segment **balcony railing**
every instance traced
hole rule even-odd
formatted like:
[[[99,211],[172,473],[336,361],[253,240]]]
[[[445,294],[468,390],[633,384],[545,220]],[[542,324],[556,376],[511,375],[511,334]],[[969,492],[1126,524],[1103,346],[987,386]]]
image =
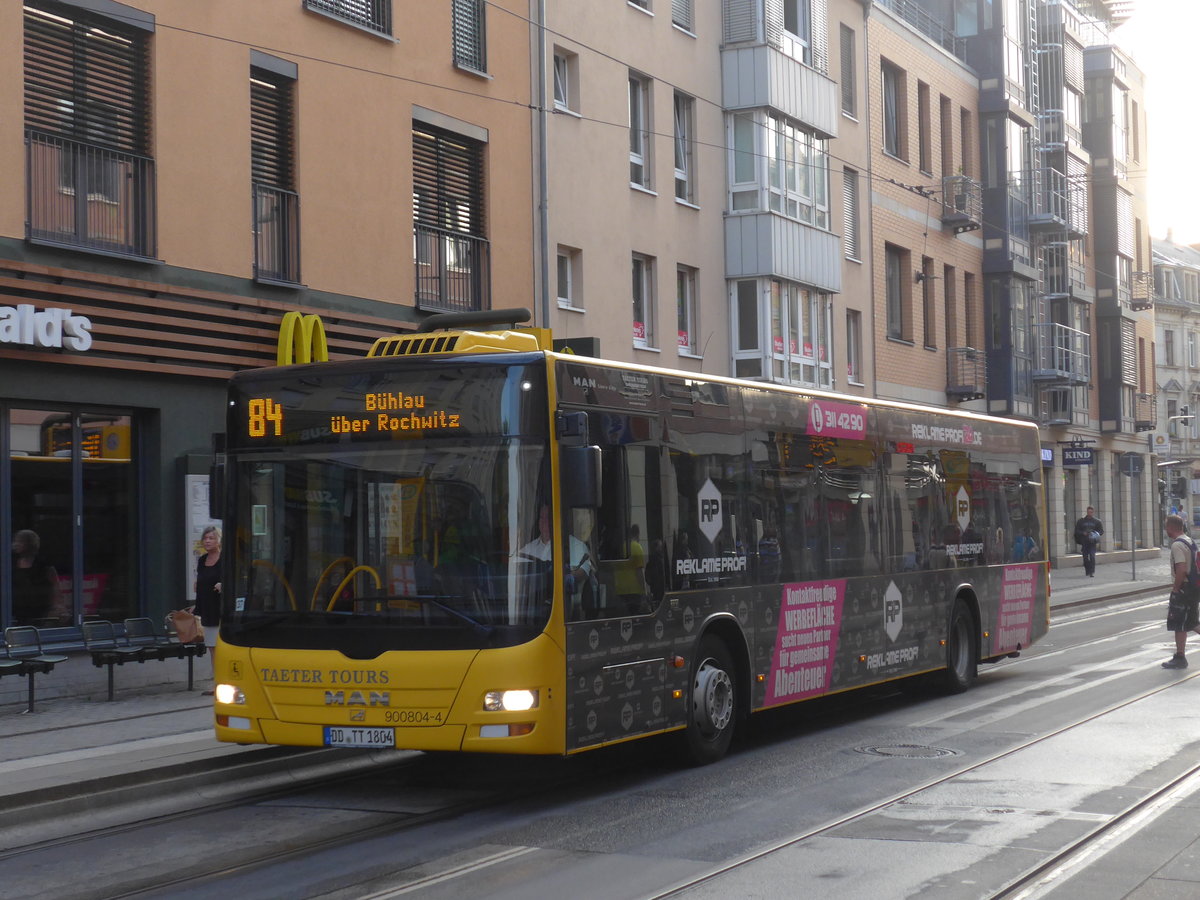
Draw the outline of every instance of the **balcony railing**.
[[[964,38],[956,37],[953,31],[929,14],[921,4],[912,0],[875,0],[876,5],[889,9],[920,32],[937,43],[959,59],[965,59],[966,42]]]
[[[299,199],[295,192],[256,183],[253,187],[253,201],[255,248],[254,277],[259,281],[293,285],[300,283],[300,250]]]
[[[982,223],[982,196],[980,183],[963,175],[943,176],[943,201],[942,222],[952,228],[956,234],[979,229]]]
[[[1058,323],[1039,323],[1034,325],[1036,357],[1032,378],[1041,381],[1055,381],[1073,383],[1084,383],[1090,380],[1091,364],[1089,334]]]
[[[490,307],[490,244],[485,238],[419,224],[414,224],[414,236],[416,271],[416,303],[421,310],[453,311],[479,311]]]
[[[970,347],[948,348],[947,355],[947,379],[946,392],[948,396],[958,400],[969,400],[985,398],[987,385],[986,356],[985,351]]]
[[[1140,393],[1135,396],[1135,431],[1153,431],[1157,426],[1157,400],[1155,394]]]
[[[1135,310],[1145,310],[1153,307],[1154,291],[1154,277],[1153,272],[1133,272],[1130,293],[1130,309]]]
[[[155,160],[31,130],[26,130],[26,232],[28,240],[139,258],[152,258],[156,252],[155,193]]]

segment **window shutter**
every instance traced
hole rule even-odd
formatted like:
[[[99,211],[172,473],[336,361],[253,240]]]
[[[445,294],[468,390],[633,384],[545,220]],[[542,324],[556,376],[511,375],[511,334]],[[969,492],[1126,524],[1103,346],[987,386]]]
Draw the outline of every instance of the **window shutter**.
[[[724,0],[724,43],[733,43],[753,41],[758,40],[759,27],[759,5],[753,0]]]
[[[485,236],[482,181],[482,150],[480,144],[468,139],[414,121],[413,161],[414,220],[418,224],[478,236]]]
[[[28,128],[133,154],[147,154],[149,144],[147,39],[145,33],[106,19],[65,19],[61,8],[52,17],[27,4],[24,15],[25,87],[25,123]]]
[[[821,73],[828,73],[828,27],[827,0],[810,0],[810,33],[808,37],[811,48],[811,66]]]
[[[257,183],[290,190],[293,186],[292,137],[291,129],[292,115],[291,81],[277,77],[258,69],[251,69],[251,146],[252,180]]]
[[[1121,320],[1121,379],[1123,384],[1137,386],[1136,355],[1136,327],[1133,322],[1126,320]]]
[[[856,115],[856,81],[855,32],[843,23],[840,28],[841,110],[849,115]]]
[[[672,0],[672,22],[688,31],[692,31],[694,27],[692,19],[692,4],[693,0]]]
[[[858,211],[858,174],[851,170],[844,170],[843,176],[843,240],[845,257],[853,259],[859,259]]]

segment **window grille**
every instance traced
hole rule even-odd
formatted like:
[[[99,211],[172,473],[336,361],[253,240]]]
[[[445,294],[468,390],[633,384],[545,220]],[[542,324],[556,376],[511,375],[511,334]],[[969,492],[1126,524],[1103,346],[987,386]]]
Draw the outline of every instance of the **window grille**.
[[[391,0],[304,0],[304,7],[314,11],[324,13],[361,27],[388,35],[392,34]]]
[[[452,15],[454,58],[454,64],[481,72],[487,72],[485,1],[481,0],[453,0]]]

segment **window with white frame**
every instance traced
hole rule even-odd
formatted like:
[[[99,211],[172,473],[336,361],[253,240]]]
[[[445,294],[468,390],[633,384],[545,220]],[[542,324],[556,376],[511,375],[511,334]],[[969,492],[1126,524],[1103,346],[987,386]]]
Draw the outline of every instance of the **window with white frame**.
[[[783,0],[783,28],[791,40],[790,55],[807,64],[812,65],[812,0]]]
[[[651,0],[627,0],[628,4],[635,7],[648,11],[651,11]]]
[[[759,129],[752,112],[739,112],[731,116],[729,145],[733,148],[730,169],[731,192],[729,207],[732,211],[755,210],[760,209],[760,157],[756,144]]]
[[[698,355],[699,351],[698,338],[696,293],[697,269],[679,264],[677,268],[676,289],[677,323],[677,346],[680,354],[691,355]]]
[[[578,56],[560,48],[555,48],[553,58],[553,76],[554,104],[556,109],[567,111],[578,111]]]
[[[857,310],[846,310],[846,341],[847,381],[852,384],[863,384],[864,373],[862,366],[862,313]]]
[[[695,205],[696,195],[694,173],[695,164],[694,141],[694,98],[676,91],[674,97],[674,134],[675,196],[678,200]]]
[[[1187,345],[1188,367],[1193,368],[1200,367],[1200,349],[1197,345],[1197,336],[1195,332],[1189,331],[1187,334]]]
[[[583,309],[580,273],[580,250],[562,245],[558,245],[557,252],[557,290],[558,306],[565,308]]]
[[[767,150],[768,202],[771,209],[790,218],[800,220],[824,229],[829,227],[828,204],[828,178],[826,142],[799,128],[787,120],[768,114],[765,118],[767,137]]]
[[[778,382],[830,388],[832,381],[831,359],[828,350],[829,324],[827,320],[827,306],[818,292],[790,282],[772,278],[769,285],[770,359],[771,380]]]
[[[654,316],[653,277],[654,271],[653,258],[635,253],[632,257],[632,294],[633,342],[635,347],[654,347]]]
[[[1175,338],[1174,331],[1168,328],[1164,332],[1164,364],[1168,366],[1172,366],[1176,365],[1175,358]]]
[[[746,280],[736,282],[731,300],[733,304],[735,374],[740,377],[758,378],[765,377],[775,382],[825,388],[832,387],[832,368],[830,304],[826,295],[793,282],[771,279],[766,281]]]
[[[690,33],[694,31],[694,17],[693,0],[672,0],[672,23],[678,27]]]
[[[628,81],[629,91],[628,105],[629,135],[630,183],[648,189],[652,187],[651,172],[652,168],[651,151],[651,101],[650,80],[639,74],[630,72]]]
[[[737,377],[758,378],[762,376],[763,369],[762,362],[759,310],[759,284],[756,279],[735,281],[731,299],[733,306],[732,316],[734,329],[733,342],[734,350],[734,373]]]

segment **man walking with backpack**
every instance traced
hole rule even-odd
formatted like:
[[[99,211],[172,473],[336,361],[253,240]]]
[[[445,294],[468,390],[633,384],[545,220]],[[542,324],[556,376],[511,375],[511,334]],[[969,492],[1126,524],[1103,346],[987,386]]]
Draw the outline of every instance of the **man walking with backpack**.
[[[1200,635],[1200,590],[1200,573],[1197,569],[1196,545],[1185,533],[1184,521],[1179,515],[1168,515],[1164,522],[1164,528],[1170,541],[1173,582],[1168,606],[1167,629],[1174,632],[1175,642],[1175,653],[1172,658],[1161,665],[1165,669],[1185,669],[1188,665],[1185,653],[1185,645],[1188,632],[1194,630]]]
[[[1102,521],[1095,516],[1093,507],[1088,506],[1084,517],[1077,520],[1074,532],[1075,542],[1080,545],[1084,570],[1087,577],[1095,577],[1096,555],[1100,538],[1104,531]]]

